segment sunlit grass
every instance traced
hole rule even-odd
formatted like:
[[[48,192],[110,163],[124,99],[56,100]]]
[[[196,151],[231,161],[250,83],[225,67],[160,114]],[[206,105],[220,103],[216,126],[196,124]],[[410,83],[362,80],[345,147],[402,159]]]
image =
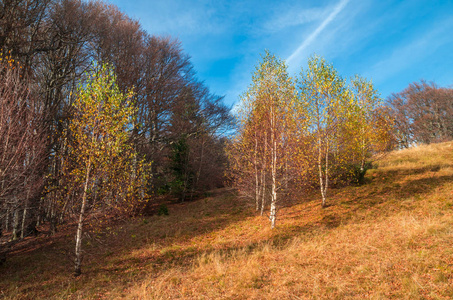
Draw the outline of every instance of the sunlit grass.
[[[453,143],[449,142],[393,152],[377,160],[374,168],[367,173],[366,184],[333,190],[329,198],[331,206],[322,210],[316,190],[294,201],[295,205],[280,208],[276,230],[270,230],[269,220],[255,213],[252,204],[236,197],[233,191],[225,190],[215,196],[189,203],[169,205],[169,216],[139,217],[132,222],[106,228],[99,239],[86,238],[87,252],[82,276],[76,279],[72,277],[72,266],[68,256],[71,250],[73,237],[63,235],[50,241],[42,236],[35,250],[13,254],[0,270],[0,296],[9,299],[109,299],[116,298],[139,299],[313,299],[451,299],[453,295]]]

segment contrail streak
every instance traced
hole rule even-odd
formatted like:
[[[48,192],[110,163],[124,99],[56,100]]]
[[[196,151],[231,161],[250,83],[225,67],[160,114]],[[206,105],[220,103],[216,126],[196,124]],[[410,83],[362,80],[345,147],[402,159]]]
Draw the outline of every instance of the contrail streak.
[[[291,61],[302,53],[302,51],[306,49],[317,37],[325,28],[328,24],[332,22],[335,18],[344,8],[348,3],[351,0],[341,0],[336,6],[334,9],[324,21],[304,40],[301,44],[287,59],[287,64],[290,64]]]

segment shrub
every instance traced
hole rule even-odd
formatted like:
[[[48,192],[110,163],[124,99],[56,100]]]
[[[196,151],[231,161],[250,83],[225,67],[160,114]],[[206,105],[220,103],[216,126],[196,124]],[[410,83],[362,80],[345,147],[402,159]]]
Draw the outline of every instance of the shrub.
[[[169,215],[168,208],[166,205],[167,204],[161,204],[159,207],[158,214],[159,216],[164,215]]]

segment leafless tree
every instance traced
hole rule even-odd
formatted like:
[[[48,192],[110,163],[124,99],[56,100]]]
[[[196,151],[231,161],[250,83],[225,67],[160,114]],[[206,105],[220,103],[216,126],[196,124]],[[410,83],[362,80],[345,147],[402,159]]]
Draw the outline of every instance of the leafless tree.
[[[429,82],[423,81],[412,83],[400,93],[393,94],[389,97],[388,101],[393,110],[393,115],[395,122],[397,134],[399,141],[400,147],[408,147],[414,143],[429,143],[450,140],[453,138],[453,89],[438,87],[434,82]]]
[[[5,229],[9,229],[10,222],[12,225],[12,239],[24,237],[27,215],[36,211],[43,182],[42,173],[43,164],[46,158],[45,135],[42,125],[42,109],[34,98],[31,84],[27,79],[20,75],[20,66],[11,59],[4,57],[0,65],[0,145],[2,145],[0,149],[0,199],[1,219]]]

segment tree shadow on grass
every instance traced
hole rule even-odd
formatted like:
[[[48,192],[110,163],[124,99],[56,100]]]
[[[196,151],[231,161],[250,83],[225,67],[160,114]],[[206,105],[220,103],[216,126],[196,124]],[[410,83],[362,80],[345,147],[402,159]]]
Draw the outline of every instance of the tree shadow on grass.
[[[0,272],[6,276],[0,276],[0,286],[7,296],[8,291],[25,295],[32,298],[53,297],[65,283],[73,281],[80,289],[85,284],[92,285],[100,277],[107,276],[115,280],[122,281],[122,276],[136,268],[134,272],[141,273],[144,268],[160,269],[170,265],[184,265],[204,251],[187,245],[186,242],[203,235],[208,235],[212,232],[221,230],[236,223],[255,217],[244,200],[238,200],[236,194],[229,189],[221,193],[217,192],[211,194],[215,196],[195,201],[168,205],[170,216],[152,216],[138,218],[131,222],[116,225],[118,228],[100,233],[96,239],[90,238],[85,238],[84,245],[85,257],[82,269],[83,275],[81,279],[72,279],[73,267],[70,255],[73,248],[73,235],[58,234],[58,237],[40,238],[28,243],[24,243],[14,251],[5,264],[0,267]],[[152,243],[156,249],[144,255],[131,255],[133,251],[138,251]],[[182,244],[181,248],[171,246],[173,242]],[[46,282],[48,288],[43,290],[42,281]],[[41,280],[31,280],[39,276]],[[59,276],[53,276],[57,270]],[[39,293],[44,296],[38,297]]]
[[[331,189],[327,200],[329,206],[321,209],[321,197],[319,191],[313,189],[295,201],[289,201],[283,208],[284,213],[280,217],[290,224],[288,230],[289,236],[308,230],[313,227],[316,231],[321,228],[330,229],[353,222],[359,222],[367,218],[386,215],[396,211],[410,210],[417,206],[417,201],[421,201],[443,185],[453,181],[453,174],[438,173],[444,166],[435,165],[407,170],[378,170],[366,176],[366,184],[341,188]]]
[[[350,199],[338,199],[338,204],[354,203],[369,206],[373,206],[384,203],[388,201],[400,201],[414,197],[419,198],[430,194],[435,190],[444,184],[449,182],[453,182],[453,174],[449,175],[438,175],[428,168],[418,168],[409,173],[391,170],[384,173],[379,177],[375,179],[369,184],[356,189]],[[411,178],[413,174],[417,178]]]

